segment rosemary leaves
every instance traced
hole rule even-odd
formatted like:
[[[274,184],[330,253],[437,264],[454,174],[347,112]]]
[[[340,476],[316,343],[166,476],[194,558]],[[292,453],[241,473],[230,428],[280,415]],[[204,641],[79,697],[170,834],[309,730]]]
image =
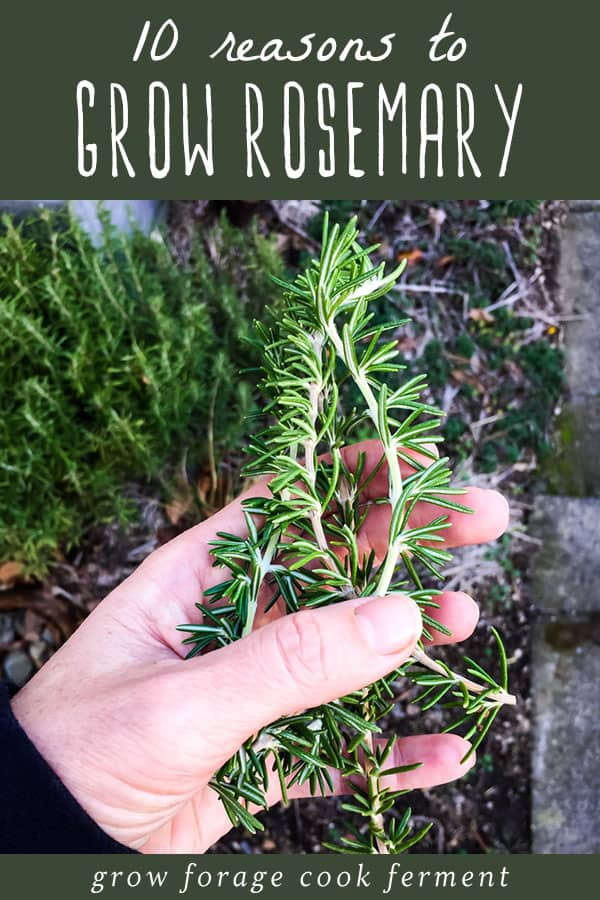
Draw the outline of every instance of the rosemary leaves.
[[[204,593],[201,623],[182,625],[191,656],[235,641],[250,633],[262,604],[286,614],[356,598],[403,592],[423,609],[423,638],[444,629],[430,614],[441,591],[428,583],[442,578],[442,567],[451,558],[443,544],[443,533],[448,524],[444,510],[470,511],[455,499],[463,492],[453,487],[447,458],[439,458],[432,448],[440,439],[436,430],[442,413],[422,400],[424,375],[402,382],[394,334],[402,322],[376,324],[372,303],[392,288],[403,267],[387,274],[369,259],[373,248],[360,248],[354,219],[342,230],[325,220],[321,255],[292,283],[281,282],[287,305],[276,323],[256,325],[263,350],[263,388],[268,400],[266,411],[270,424],[252,440],[247,474],[269,477],[270,495],[244,501],[247,536],[221,534],[212,548],[215,563],[228,573],[222,582]],[[412,832],[410,808],[401,815],[388,815],[402,791],[389,789],[386,777],[415,767],[393,767],[390,759],[396,738],[377,738],[381,721],[395,704],[395,683],[405,678],[422,688],[418,700],[424,710],[440,703],[457,711],[457,719],[447,730],[461,728],[476,750],[503,705],[515,702],[508,692],[506,654],[496,631],[500,676],[496,678],[466,656],[466,676],[451,670],[444,662],[430,658],[421,642],[408,663],[363,690],[275,722],[253,735],[215,775],[211,783],[232,821],[253,831],[261,827],[249,805],[267,806],[266,793],[270,779],[278,779],[284,800],[291,785],[308,782],[314,793],[331,788],[330,768],[337,769],[353,785],[352,795],[343,808],[363,819],[363,826],[348,826],[335,849],[347,852],[400,853],[419,840],[427,829]],[[364,548],[360,531],[373,503],[385,504],[390,511],[386,548],[382,558]],[[344,451],[366,427],[379,440],[380,460],[369,468],[364,454]],[[431,522],[415,527],[413,513],[418,503],[436,507]],[[374,497],[374,484],[385,485]]]

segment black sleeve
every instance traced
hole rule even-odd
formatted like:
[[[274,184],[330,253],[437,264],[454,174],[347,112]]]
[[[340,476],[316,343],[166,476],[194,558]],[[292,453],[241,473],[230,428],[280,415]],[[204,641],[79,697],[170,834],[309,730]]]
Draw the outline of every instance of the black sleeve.
[[[135,852],[113,840],[96,824],[76,801],[36,749],[13,715],[7,686],[0,682],[0,852],[97,852],[130,853]]]

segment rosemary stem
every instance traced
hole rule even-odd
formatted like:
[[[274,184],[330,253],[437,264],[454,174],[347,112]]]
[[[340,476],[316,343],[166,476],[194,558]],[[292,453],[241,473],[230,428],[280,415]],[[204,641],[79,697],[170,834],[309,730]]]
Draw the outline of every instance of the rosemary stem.
[[[485,686],[463,677],[450,670],[450,672],[436,661],[427,655],[424,650],[417,647],[410,657],[416,662],[436,673],[447,677],[450,674],[457,682],[461,682],[471,691],[475,693],[481,693],[487,689]],[[516,697],[502,690],[493,692],[488,695],[488,699],[506,705],[516,705]]]
[[[378,854],[389,854],[389,850],[385,842],[381,837],[381,834],[385,834],[385,823],[383,815],[375,811],[379,801],[379,775],[375,770],[370,759],[365,756],[364,768],[364,772],[367,782],[368,795],[373,800],[370,818],[370,829],[375,838],[375,842]],[[365,737],[365,742],[367,746],[369,753],[373,753],[373,735],[369,732]]]
[[[319,413],[319,404],[322,398],[323,384],[319,382],[311,381],[308,386],[310,409],[310,420],[314,436],[304,442],[304,465],[309,477],[313,495],[317,496],[316,483],[316,425]],[[322,557],[325,564],[330,570],[335,572],[336,568],[330,557],[328,544],[322,521],[323,509],[320,507],[309,512],[309,520],[318,546],[322,553]],[[320,369],[322,362],[322,350],[324,338],[323,334],[316,332],[311,339],[311,344]]]
[[[378,405],[377,400],[371,387],[364,375],[347,356],[345,352],[343,342],[332,319],[327,324],[327,333],[338,355],[347,367],[362,395],[367,405],[369,415],[377,428],[378,422]],[[402,477],[396,445],[393,440],[387,440],[385,435],[380,434],[384,454],[388,468],[388,498],[392,511],[402,493]],[[385,561],[380,573],[376,592],[379,596],[387,595],[400,554],[402,543],[402,535],[388,548]]]
[[[271,536],[263,554],[260,558],[260,562],[253,579],[252,591],[252,595],[249,601],[246,618],[242,631],[242,638],[248,635],[252,632],[256,615],[258,608],[259,592],[263,582],[269,570],[280,540],[280,532],[274,532]]]

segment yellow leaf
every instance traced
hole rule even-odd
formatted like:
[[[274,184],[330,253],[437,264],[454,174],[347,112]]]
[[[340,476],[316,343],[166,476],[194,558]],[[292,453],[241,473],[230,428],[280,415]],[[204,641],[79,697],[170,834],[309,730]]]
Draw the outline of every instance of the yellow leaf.
[[[8,561],[0,565],[0,590],[4,590],[13,586],[23,574],[25,568],[21,562],[13,561]]]

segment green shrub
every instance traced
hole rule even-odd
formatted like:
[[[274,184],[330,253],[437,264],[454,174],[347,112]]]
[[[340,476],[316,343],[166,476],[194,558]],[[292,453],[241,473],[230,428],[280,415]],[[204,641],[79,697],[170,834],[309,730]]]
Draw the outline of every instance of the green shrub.
[[[129,238],[114,233],[106,224],[103,247],[97,250],[73,220],[59,221],[45,214],[18,227],[5,218],[0,239],[0,407],[0,560],[22,560],[30,573],[41,575],[58,550],[72,546],[90,523],[129,516],[132,511],[123,491],[128,482],[151,481],[164,487],[173,469],[185,456],[187,466],[202,463],[211,441],[217,454],[239,443],[252,401],[253,375],[238,376],[241,369],[256,366],[255,351],[246,341],[253,317],[278,295],[266,275],[282,268],[273,247],[253,229],[243,234],[222,220],[207,239],[210,255],[197,239],[186,266],[178,265],[163,239],[135,234]]]

